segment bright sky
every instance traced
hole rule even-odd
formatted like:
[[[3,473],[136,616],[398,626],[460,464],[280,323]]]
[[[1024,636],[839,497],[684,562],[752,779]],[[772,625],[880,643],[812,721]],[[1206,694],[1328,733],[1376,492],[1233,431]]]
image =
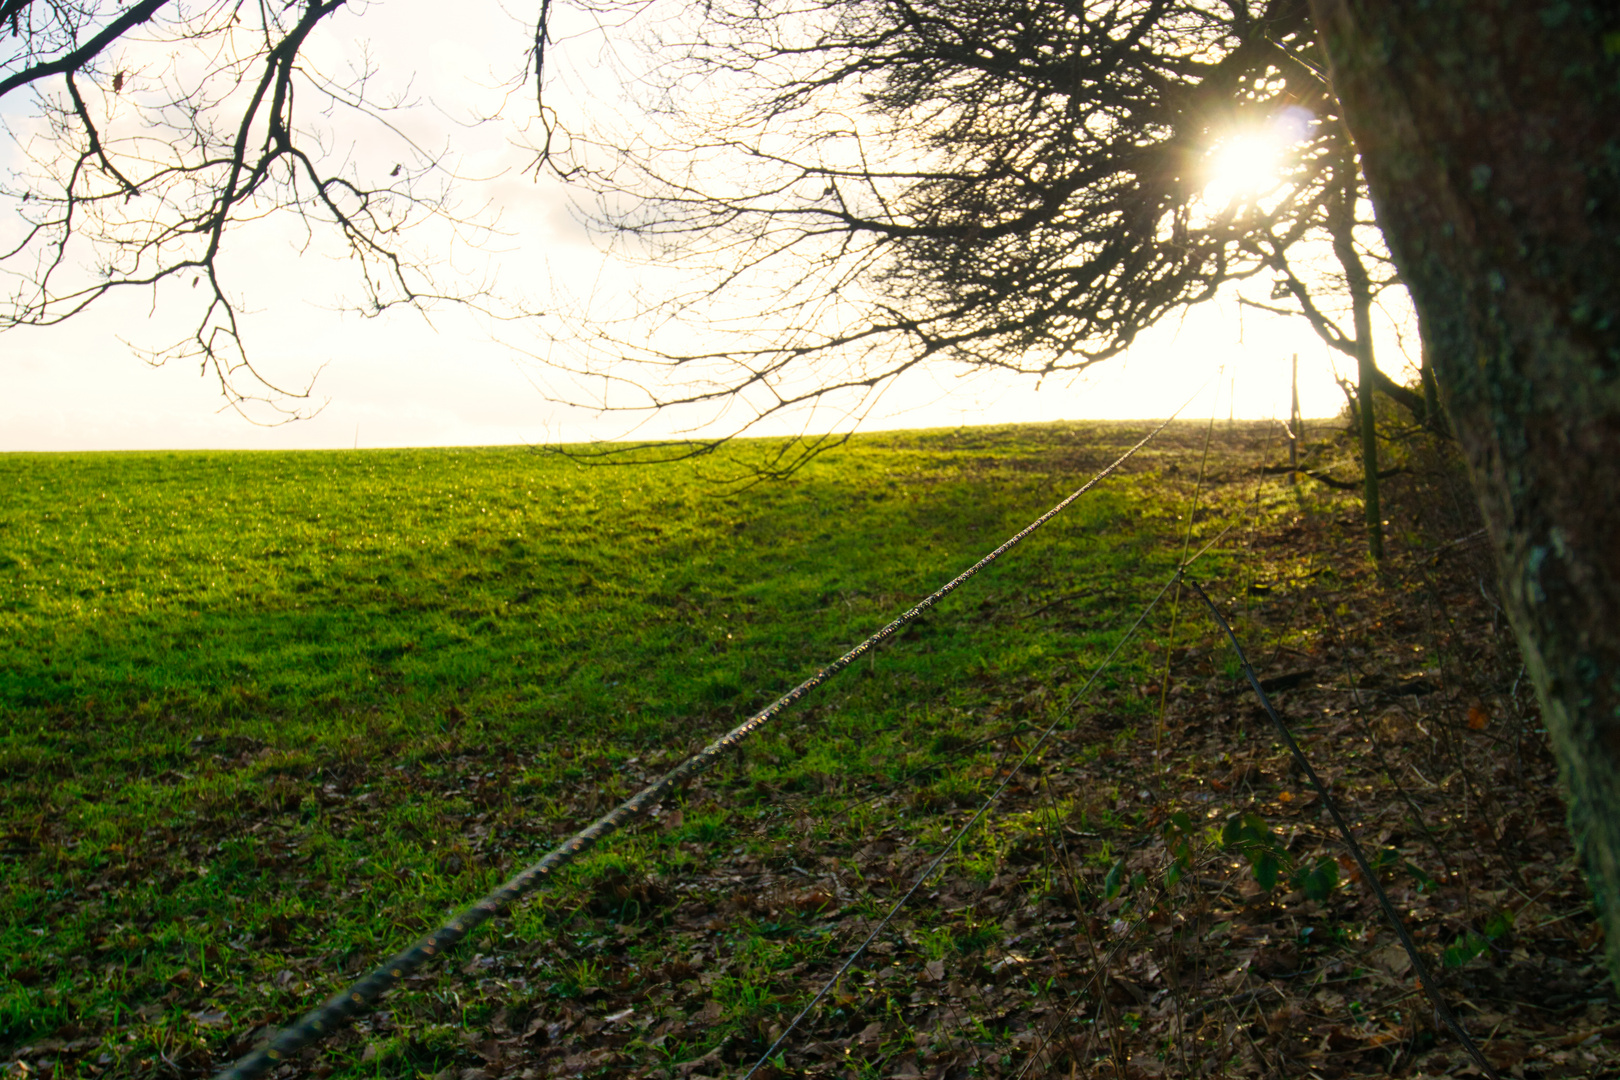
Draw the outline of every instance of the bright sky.
[[[543,397],[544,365],[493,339],[489,325],[449,307],[428,319],[404,310],[369,321],[335,310],[333,298],[345,289],[345,267],[319,251],[300,253],[291,234],[262,232],[232,256],[233,292],[242,298],[257,362],[285,386],[314,382],[313,402],[324,403],[314,417],[274,427],[255,426],[222,406],[217,384],[190,363],[151,368],[127,345],[159,346],[173,337],[186,311],[130,294],[56,329],[9,332],[0,342],[0,451],[43,451],[184,448],[327,448],[568,442],[623,436],[632,422],[551,404]],[[1287,416],[1290,356],[1299,355],[1302,405],[1306,416],[1332,416],[1344,403],[1333,377],[1334,355],[1301,320],[1276,318],[1223,302],[1208,304],[1145,335],[1127,357],[1045,383],[938,368],[901,380],[863,424],[868,429],[1093,418],[1141,418],[1167,415],[1203,382],[1210,386],[1189,415]],[[523,293],[543,307],[552,280],[615,289],[616,273],[568,213],[566,192],[522,174],[527,154],[513,145],[510,126],[461,127],[451,120],[494,110],[502,102],[496,84],[521,68],[529,12],[463,6],[452,21],[423,0],[395,0],[346,17],[328,59],[365,37],[390,76],[415,70],[414,93],[436,105],[410,116],[411,131],[423,145],[455,147],[463,205],[498,207],[503,232],[486,268],[501,289]],[[399,150],[379,142],[354,144],[355,160],[387,163]],[[537,355],[568,346],[506,329],[500,333]],[[1394,375],[1404,367],[1392,337],[1380,342],[1382,365]],[[666,434],[680,426],[671,418],[639,429],[640,436]],[[520,95],[508,108],[521,113],[533,101]]]

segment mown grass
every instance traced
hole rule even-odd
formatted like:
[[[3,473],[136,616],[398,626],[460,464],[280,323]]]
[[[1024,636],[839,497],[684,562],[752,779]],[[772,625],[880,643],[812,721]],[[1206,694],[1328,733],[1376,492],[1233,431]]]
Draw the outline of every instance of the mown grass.
[[[782,482],[728,486],[740,459],[615,470],[523,450],[4,455],[0,462],[0,1052],[48,1036],[89,1045],[75,1070],[203,1069],[257,1025],[293,1016],[342,975],[374,962],[651,776],[798,681],[1011,534],[1145,430],[1118,424],[867,435]],[[1165,498],[1154,470],[1139,468],[1115,479],[752,746],[724,800],[688,791],[679,823],[636,831],[580,869],[576,892],[527,907],[503,929],[510,948],[586,903],[609,904],[629,924],[649,867],[670,873],[731,842],[738,815],[781,819],[749,840],[861,826],[857,794],[867,782],[908,779],[917,816],[974,801],[990,773],[985,733],[1054,715],[1060,688],[1093,665],[1174,565],[1182,502]],[[428,1070],[442,1056],[420,1031],[387,1058],[389,1074]],[[590,984],[591,970],[541,967],[532,993],[562,998]],[[800,953],[755,934],[738,967],[791,965]],[[742,1013],[766,1009],[744,977],[716,992]],[[464,1020],[459,1003],[432,1003],[431,982],[418,990],[430,1018]],[[655,933],[629,943],[660,963]],[[808,818],[781,810],[789,796],[811,807]],[[1132,683],[1148,676],[1127,665],[1109,678]],[[844,817],[817,821],[814,808],[835,805]]]

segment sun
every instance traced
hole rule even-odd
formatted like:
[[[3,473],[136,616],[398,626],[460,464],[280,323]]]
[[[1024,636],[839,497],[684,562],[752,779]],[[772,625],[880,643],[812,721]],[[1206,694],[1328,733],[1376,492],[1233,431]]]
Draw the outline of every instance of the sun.
[[[1201,200],[1209,211],[1219,212],[1228,209],[1236,202],[1255,201],[1271,193],[1285,181],[1286,166],[1310,138],[1316,120],[1310,110],[1291,104],[1257,125],[1235,128],[1213,145],[1203,162]]]
[[[1201,199],[1213,210],[1225,209],[1235,201],[1253,200],[1269,192],[1280,180],[1280,160],[1284,146],[1271,132],[1233,136],[1222,143],[1206,158],[1204,173],[1206,181]]]

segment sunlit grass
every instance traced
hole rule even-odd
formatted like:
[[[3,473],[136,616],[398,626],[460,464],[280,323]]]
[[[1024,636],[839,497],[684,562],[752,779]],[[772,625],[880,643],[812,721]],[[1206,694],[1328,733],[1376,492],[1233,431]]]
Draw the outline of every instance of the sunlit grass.
[[[519,449],[282,453],[0,455],[0,800],[0,947],[11,960],[0,980],[0,1048],[62,1029],[130,1033],[119,1051],[134,1062],[216,1043],[213,1009],[238,1033],[309,1002],[306,956],[349,970],[381,957],[636,786],[635,775],[664,767],[797,682],[974,560],[1082,480],[1130,431],[1055,426],[866,437],[787,480],[735,491],[709,479],[725,462],[603,470]],[[727,796],[693,795],[679,827],[644,832],[579,868],[575,893],[525,909],[528,930],[588,903],[628,905],[589,895],[609,875],[671,871],[734,839],[738,820],[791,796],[842,814],[814,828],[859,836],[862,785],[924,774],[919,789],[943,808],[971,804],[991,773],[984,735],[1017,724],[1008,707],[1049,715],[1032,688],[1064,684],[1101,657],[1122,622],[1115,594],[1150,594],[1171,567],[1174,514],[1139,477],[1120,477],[787,719],[714,780]],[[421,1041],[385,1049],[391,1070],[428,1068],[438,1052]],[[584,963],[553,973],[558,994],[589,985]],[[1112,591],[1047,606],[1104,579]],[[769,969],[783,959],[775,945],[748,955]],[[736,997],[737,1015],[759,1015],[767,1004]]]

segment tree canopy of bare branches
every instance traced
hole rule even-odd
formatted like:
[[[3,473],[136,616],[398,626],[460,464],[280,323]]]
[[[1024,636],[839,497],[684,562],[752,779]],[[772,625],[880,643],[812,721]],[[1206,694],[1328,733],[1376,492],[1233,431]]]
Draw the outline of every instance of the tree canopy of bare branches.
[[[116,293],[149,292],[153,305],[187,312],[184,335],[145,350],[150,360],[188,359],[216,378],[227,403],[258,421],[302,415],[309,409],[308,387],[283,387],[257,369],[243,325],[242,272],[266,237],[345,261],[354,293],[342,302],[368,316],[405,304],[424,310],[447,297],[477,303],[488,296],[483,286],[453,280],[413,238],[413,228],[431,221],[456,242],[480,242],[487,227],[459,216],[450,197],[452,176],[442,152],[419,144],[396,119],[414,104],[408,95],[380,89],[377,65],[315,48],[345,7],[343,0],[299,0],[277,6],[222,0],[187,6],[171,0],[0,0],[0,121],[13,151],[0,190],[9,213],[0,237],[0,329],[54,325],[95,310]]]
[[[1299,0],[1255,2],[1077,0],[1004,4],[987,0],[834,0],[783,6],[716,0],[642,32],[648,58],[643,104],[655,123],[585,130],[573,178],[593,194],[593,220],[627,254],[653,267],[643,303],[623,313],[622,332],[602,331],[599,318],[579,336],[597,343],[573,369],[605,408],[708,407],[736,430],[789,409],[836,400],[856,415],[903,373],[924,362],[945,361],[1045,376],[1117,356],[1160,319],[1247,281],[1253,305],[1304,316],[1328,344],[1372,368],[1370,310],[1380,291],[1396,283],[1364,196],[1359,167],[1317,55],[1313,27]],[[1265,179],[1252,190],[1221,192],[1211,182],[1223,154],[1267,155]]]

